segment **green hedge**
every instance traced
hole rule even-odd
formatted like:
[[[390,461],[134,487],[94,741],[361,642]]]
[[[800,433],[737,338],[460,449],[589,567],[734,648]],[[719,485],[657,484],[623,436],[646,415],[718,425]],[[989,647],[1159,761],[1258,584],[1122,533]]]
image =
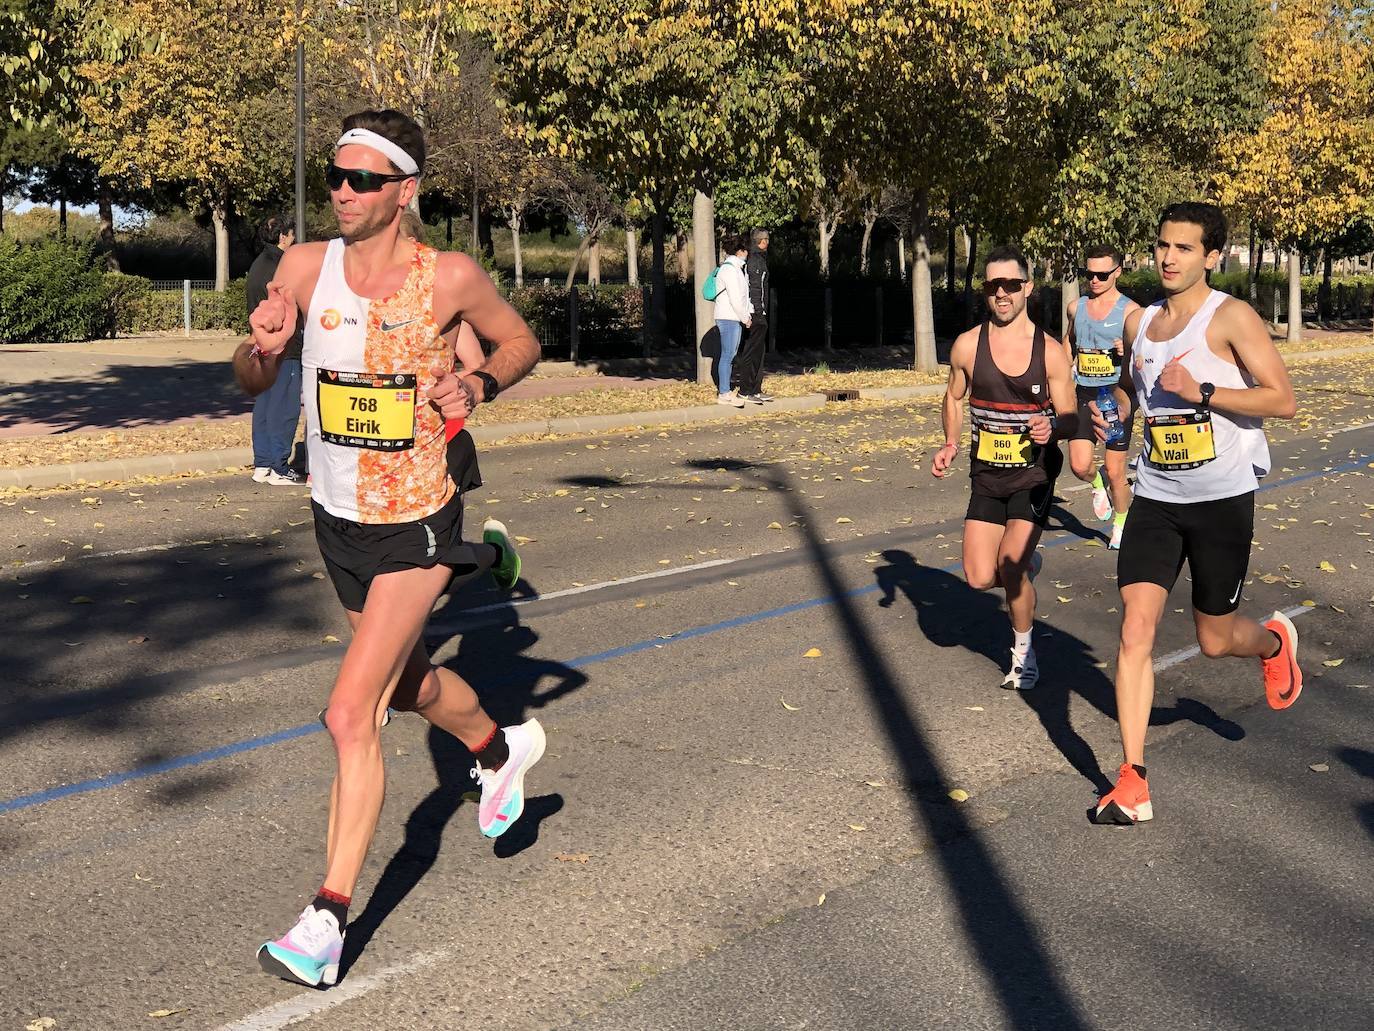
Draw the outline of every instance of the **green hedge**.
[[[1351,318],[1368,317],[1374,304],[1374,275],[1333,277],[1328,310],[1332,318]],[[1288,282],[1286,272],[1263,268],[1257,276],[1256,289],[1257,309],[1264,318],[1277,322],[1285,320],[1288,301]],[[1138,270],[1122,274],[1118,281],[1119,288],[1138,303],[1147,304],[1161,297],[1158,274],[1152,270]],[[1224,273],[1213,273],[1209,282],[1213,288],[1249,301],[1250,295],[1246,269],[1241,268]],[[1322,280],[1320,276],[1302,276],[1301,291],[1303,309],[1316,312]],[[1276,291],[1278,300],[1278,313],[1274,312]]]
[[[8,343],[84,341],[113,334],[114,318],[102,270],[104,262],[92,242],[78,243],[44,240],[21,243],[6,237],[0,239],[0,341]]]
[[[193,290],[191,300],[192,328],[200,330],[229,330],[240,333],[248,333],[248,314],[246,304],[246,280],[231,280],[223,293],[207,290]],[[145,285],[143,291],[131,297],[121,329],[126,332],[142,333],[183,329],[184,325],[184,298],[182,290],[153,291]],[[119,277],[125,280],[136,277]]]

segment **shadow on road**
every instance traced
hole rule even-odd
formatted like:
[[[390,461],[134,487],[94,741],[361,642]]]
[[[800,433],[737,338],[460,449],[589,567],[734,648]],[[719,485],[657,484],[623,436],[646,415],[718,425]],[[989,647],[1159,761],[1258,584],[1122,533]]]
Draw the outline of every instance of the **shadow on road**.
[[[1338,750],[1337,757],[1352,770],[1363,777],[1374,779],[1374,752],[1362,748],[1346,747]],[[1365,802],[1357,807],[1359,818],[1367,833],[1374,837],[1374,802]]]
[[[997,591],[972,591],[960,577],[939,568],[921,565],[906,551],[889,549],[881,554],[888,564],[873,571],[882,592],[879,605],[890,608],[900,590],[912,606],[926,639],[941,648],[962,647],[987,659],[991,665],[988,682],[999,682],[1008,662],[1011,630]],[[1071,725],[1070,696],[1076,693],[1106,717],[1116,720],[1114,685],[1097,665],[1101,661],[1090,645],[1059,628],[1039,624],[1035,646],[1042,677],[1034,689],[1016,694],[1034,711],[1051,742],[1078,773],[1088,780],[1101,795],[1112,787],[1092,748]],[[1150,726],[1164,726],[1186,719],[1231,741],[1244,737],[1244,730],[1200,701],[1185,698],[1168,707],[1157,705],[1151,711]]]
[[[438,784],[407,818],[403,843],[387,864],[362,913],[350,922],[340,972],[344,977],[384,922],[435,865],[446,828],[467,800],[474,825],[477,787],[470,774],[475,761],[465,745],[446,732],[430,726],[427,741]],[[585,685],[588,676],[556,661],[533,658],[527,652],[538,643],[538,634],[521,623],[517,608],[508,605],[496,615],[496,622],[461,638],[458,654],[444,664],[473,685],[487,710],[501,726],[522,723],[534,710]],[[565,801],[559,793],[528,798],[523,816],[492,844],[497,858],[511,858],[536,843],[542,822],[562,810]],[[439,619],[450,609],[461,610],[461,592],[454,592],[434,618]],[[546,677],[554,680],[550,688],[539,690]],[[426,639],[433,651],[443,642]]]
[[[252,401],[236,386],[229,363],[184,361],[154,364],[112,364],[87,378],[37,379],[31,382],[0,384],[0,430],[33,422],[60,426],[65,431],[107,428],[116,429],[159,424],[178,419],[227,417],[246,414],[252,411]]]

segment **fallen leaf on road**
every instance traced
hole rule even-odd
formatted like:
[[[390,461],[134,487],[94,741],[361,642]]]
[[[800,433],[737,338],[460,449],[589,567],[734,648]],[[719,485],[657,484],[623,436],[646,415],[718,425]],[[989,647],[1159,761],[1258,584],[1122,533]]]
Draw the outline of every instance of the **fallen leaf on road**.
[[[1337,613],[1345,614],[1346,610],[1331,603],[1330,608]]]
[[[849,829],[853,831],[860,832],[867,830],[864,825],[856,824],[848,824]]]
[[[866,780],[864,785],[876,788],[886,787],[885,782],[878,780]]]
[[[336,636],[331,634],[323,636],[322,643],[340,643],[340,639]]]
[[[848,524],[853,522],[850,518],[841,516],[836,519],[836,524]]]
[[[739,587],[739,582],[731,580],[727,581],[727,585],[734,587]]]
[[[1070,603],[1073,599],[1062,596],[1057,596],[1057,600],[1061,603]]]
[[[585,864],[589,861],[591,855],[584,853],[560,853],[554,856],[556,861],[563,862],[573,862]]]
[[[1305,599],[1300,603],[1305,607],[1315,607],[1316,604],[1314,600],[1309,599]]]
[[[82,595],[74,597],[70,600],[70,604],[93,604],[93,599],[87,596]]]
[[[784,528],[779,522],[775,521],[768,525],[767,529],[774,530],[781,530]]]
[[[970,796],[967,791],[957,788],[948,792],[948,797],[954,801],[961,803],[967,801]]]
[[[129,643],[134,644],[140,644],[145,643],[150,639],[144,635],[139,635],[129,640]]]
[[[311,574],[312,578],[319,580],[325,579],[325,574],[321,572],[315,572]]]
[[[1344,658],[1332,659],[1324,660],[1322,664],[1327,667],[1333,668],[1341,666],[1344,662]]]
[[[185,1012],[185,1009],[159,1009],[148,1013],[148,1017],[159,1018],[163,1018]]]
[[[49,1031],[56,1026],[56,1022],[55,1018],[45,1016],[34,1019],[26,1025],[26,1031]]]
[[[804,653],[803,652],[803,657],[810,658],[822,657],[822,652],[819,648],[813,647]]]
[[[824,904],[826,898],[826,894],[822,893],[818,899],[817,906],[819,907]]]
[[[1335,567],[1329,561],[1323,560],[1319,563],[1318,568],[1326,572],[1335,572]]]
[[[969,711],[981,712],[985,710],[983,706],[966,706],[965,708]]]
[[[1313,772],[1325,773],[1329,771],[1329,765],[1326,763],[1315,763],[1309,765],[1309,769]]]
[[[780,696],[780,701],[783,707],[788,711],[799,711],[800,707],[789,704],[784,698]]]

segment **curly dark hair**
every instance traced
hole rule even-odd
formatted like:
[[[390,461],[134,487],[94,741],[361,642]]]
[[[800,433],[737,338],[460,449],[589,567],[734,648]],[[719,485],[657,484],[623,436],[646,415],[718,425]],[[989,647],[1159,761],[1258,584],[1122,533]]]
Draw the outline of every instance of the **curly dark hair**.
[[[1204,247],[1208,253],[1223,250],[1226,244],[1229,229],[1228,220],[1219,206],[1204,202],[1188,201],[1175,203],[1165,208],[1160,216],[1157,232],[1167,222],[1194,224],[1201,228]]]

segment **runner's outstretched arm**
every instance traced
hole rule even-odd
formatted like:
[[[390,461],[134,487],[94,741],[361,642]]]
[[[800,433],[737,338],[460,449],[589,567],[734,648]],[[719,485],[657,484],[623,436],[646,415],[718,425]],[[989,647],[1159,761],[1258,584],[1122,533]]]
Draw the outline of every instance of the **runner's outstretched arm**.
[[[949,379],[942,403],[942,420],[945,444],[935,453],[932,464],[932,474],[939,478],[944,476],[956,457],[963,424],[964,408],[963,398],[968,394],[970,373],[977,340],[977,334],[967,332],[956,339],[951,351]]]
[[[1045,356],[1046,372],[1052,401],[1056,415],[1055,437],[1064,440],[1071,440],[1076,432],[1078,423],[1077,402],[1073,378],[1071,373],[1072,363],[1064,348],[1051,339],[1046,342]]]

